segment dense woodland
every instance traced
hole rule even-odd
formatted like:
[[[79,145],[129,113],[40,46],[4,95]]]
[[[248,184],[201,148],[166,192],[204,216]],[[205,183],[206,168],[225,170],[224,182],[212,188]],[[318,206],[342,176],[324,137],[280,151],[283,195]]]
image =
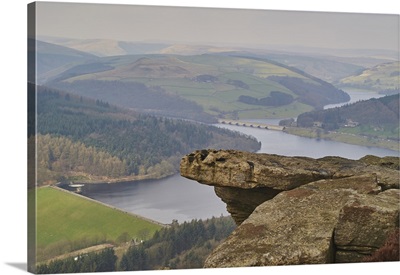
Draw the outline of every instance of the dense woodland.
[[[305,77],[305,80],[297,77],[273,75],[267,78],[280,84],[298,96],[297,100],[305,104],[310,105],[317,109],[321,109],[324,105],[350,101],[350,96],[342,90],[338,89],[331,84],[321,79],[309,74],[304,71],[289,65],[284,64],[284,62],[278,62],[268,58],[250,55],[245,57],[247,58],[267,62],[285,68]]]
[[[173,223],[171,227],[162,229],[154,234],[152,239],[138,246],[132,246],[123,256],[119,265],[119,269],[124,271],[133,270],[139,270],[162,269],[169,268],[173,269],[198,268],[202,268],[206,258],[219,243],[231,234],[236,226],[231,217],[223,217],[209,219],[205,221],[199,220],[193,220],[190,222],[184,222],[183,224]]]
[[[105,272],[116,271],[117,259],[113,248],[108,248],[98,253],[90,253],[76,257],[72,257],[67,259],[61,260],[55,260],[47,264],[42,264],[37,267],[36,273],[41,274],[73,273],[77,273],[100,272]]]
[[[254,105],[269,106],[274,106],[274,107],[287,105],[293,102],[293,96],[288,94],[283,93],[278,91],[272,91],[269,97],[267,97],[259,99],[249,96],[243,95],[240,96],[238,100],[241,102],[248,104]]]
[[[95,98],[123,107],[137,109],[147,113],[172,117],[184,118],[209,123],[213,123],[217,122],[215,118],[204,112],[202,107],[194,102],[190,101],[178,96],[166,93],[162,88],[158,86],[148,87],[142,83],[136,82],[110,81],[90,80],[81,80],[72,82],[53,81],[47,85],[76,94],[91,98]],[[64,77],[71,77],[71,75],[61,76]]]
[[[164,228],[154,234],[153,238],[140,244],[132,244],[118,262],[113,249],[107,249],[98,253],[91,253],[72,258],[61,260],[56,260],[38,266],[37,272],[44,274],[83,272],[116,271],[150,270],[199,268],[203,267],[206,258],[216,246],[220,244],[236,227],[234,222],[231,217],[222,217],[205,220],[193,220],[179,225],[176,221],[169,227]]]
[[[381,98],[368,100],[346,105],[338,108],[308,112],[300,115],[297,120],[298,126],[303,127],[312,127],[315,122],[321,122],[323,128],[330,130],[342,127],[348,120],[352,120],[352,121],[362,125],[369,125],[379,127],[393,127],[393,129],[398,128],[399,116],[399,94],[388,96]]]
[[[332,85],[328,83],[318,79],[312,78],[316,83],[312,83],[307,80],[300,79],[300,78],[285,76],[271,76],[267,78],[274,81],[275,81],[282,85],[291,91],[298,96],[297,100],[305,104],[313,106],[317,109],[322,109],[324,105],[335,103],[345,102],[350,100],[350,96],[346,93],[336,88]]]
[[[88,174],[112,178],[124,177],[127,173],[126,170],[127,166],[126,162],[106,152],[91,146],[87,146],[81,142],[74,142],[70,139],[64,136],[53,136],[49,134],[43,135],[39,134],[37,137],[37,146],[38,150],[37,159],[37,170],[38,181],[43,183],[50,179],[57,179],[61,181],[67,178],[61,174],[72,176],[74,174],[76,178],[80,175]]]
[[[37,97],[38,167],[39,185],[48,180],[59,181],[64,179],[97,180],[101,177],[106,177],[105,180],[131,176],[150,176],[155,178],[173,174],[177,171],[180,159],[183,155],[202,148],[229,149],[238,149],[252,151],[259,150],[260,144],[254,138],[235,132],[207,125],[137,113],[115,107],[106,102],[98,100],[93,100],[43,87],[38,87]]]

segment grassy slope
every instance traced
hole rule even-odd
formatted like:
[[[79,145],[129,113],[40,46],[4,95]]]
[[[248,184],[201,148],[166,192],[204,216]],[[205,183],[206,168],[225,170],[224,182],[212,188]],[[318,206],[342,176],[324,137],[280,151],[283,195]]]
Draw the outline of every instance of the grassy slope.
[[[148,237],[152,236],[156,230],[161,229],[160,225],[138,218],[123,212],[83,198],[75,195],[48,187],[44,187],[37,189],[37,243],[39,260],[46,258],[51,257],[85,247],[85,243],[92,245],[107,242],[116,242],[119,236],[126,232],[132,238],[139,237],[142,230],[148,230]],[[57,244],[63,245],[63,248],[57,248]],[[78,247],[80,242],[82,247]]]
[[[385,148],[398,151],[399,147],[399,95],[392,95],[374,99],[374,98],[342,106],[338,108],[326,109],[303,114],[298,117],[297,122],[299,127],[295,128],[287,128],[287,132],[298,135],[308,137],[330,139],[346,143]],[[307,120],[326,124],[321,128],[311,126]],[[346,127],[345,122],[350,120],[357,123],[357,126],[351,127]]]
[[[340,84],[344,86],[367,88],[377,91],[399,88],[399,68],[400,62],[393,62],[391,63],[385,63],[363,71],[357,75],[347,77],[341,80]]]
[[[331,140],[344,143],[358,145],[363,146],[378,147],[387,149],[395,151],[399,151],[399,144],[397,141],[389,140],[381,138],[366,137],[359,134],[355,134],[348,132],[342,131],[344,132],[337,131],[333,132],[325,132],[320,129],[319,130],[315,129],[295,127],[287,127],[285,131],[290,134],[296,135],[304,137],[323,139]]]
[[[140,58],[126,57],[125,63],[122,59],[107,60],[115,69],[102,72],[85,74],[66,79],[67,83],[79,80],[112,80],[141,82],[148,86],[159,86],[169,93],[174,94],[197,103],[202,106],[207,113],[214,115],[223,114],[230,119],[236,113],[241,118],[291,117],[313,109],[312,107],[295,101],[290,105],[278,107],[268,107],[245,104],[238,101],[239,95],[248,95],[259,99],[270,95],[270,91],[280,91],[298,97],[292,92],[276,82],[266,79],[269,76],[289,76],[301,78],[315,84],[315,82],[295,72],[274,64],[257,60],[237,57],[204,55],[197,56],[151,56]],[[192,78],[204,74],[218,76],[218,81],[212,83],[196,82]],[[228,84],[227,80],[239,80],[247,84],[249,88],[245,89]]]

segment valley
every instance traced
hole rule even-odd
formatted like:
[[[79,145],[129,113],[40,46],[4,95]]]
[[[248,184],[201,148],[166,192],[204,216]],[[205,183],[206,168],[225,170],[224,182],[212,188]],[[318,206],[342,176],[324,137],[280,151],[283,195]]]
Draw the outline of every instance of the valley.
[[[304,112],[330,104],[348,101],[348,96],[328,83],[308,73],[316,70],[309,64],[315,62],[314,66],[320,66],[323,61],[332,67],[331,74],[337,77],[344,72],[353,73],[360,69],[360,65],[352,65],[345,63],[336,64],[331,59],[319,57],[304,57],[298,61],[293,54],[279,55],[263,51],[235,48],[227,48],[216,51],[210,46],[202,46],[203,51],[200,55],[197,46],[186,46],[185,54],[172,51],[156,50],[151,53],[145,52],[113,56],[93,56],[82,52],[82,62],[76,63],[77,48],[66,50],[64,46],[56,45],[52,49],[48,43],[39,45],[38,54],[43,65],[53,64],[53,69],[48,69],[37,77],[41,84],[75,94],[93,98],[128,108],[159,115],[189,119],[211,123],[216,122],[216,118],[240,119],[245,118],[277,118],[294,117]],[[239,99],[244,96],[260,100],[269,98],[276,92],[291,99],[284,102],[269,101],[266,105],[254,104]],[[51,53],[52,62],[49,61],[50,56],[47,52]],[[304,93],[301,89],[309,91]],[[305,68],[307,72],[300,70]]]
[[[99,64],[96,60],[97,68],[105,67],[102,71],[93,71],[93,66],[89,64],[69,69],[49,82],[48,86],[95,98],[115,104],[124,104],[124,107],[145,110],[154,110],[168,115],[168,112],[180,110],[176,115],[182,117],[191,118],[190,112],[203,113],[213,117],[226,118],[257,118],[293,116],[322,106],[326,104],[337,103],[349,100],[345,93],[336,89],[328,83],[292,69],[267,60],[233,56],[210,55],[190,56],[162,55],[148,55],[113,58],[106,58]],[[241,95],[258,99],[267,98],[276,92],[291,98],[283,104],[272,101],[264,105],[253,104],[240,100]],[[159,101],[155,102],[152,97],[153,93],[162,98],[168,98],[178,103],[160,105]],[[310,91],[307,95],[292,86],[300,86]],[[314,96],[314,89],[321,97]],[[182,106],[177,109],[176,104]]]
[[[139,43],[104,40],[50,40],[38,43],[38,83],[29,83],[28,88],[37,95],[37,129],[31,120],[28,128],[38,131],[29,137],[37,141],[37,161],[38,227],[38,260],[48,263],[40,268],[47,271],[54,267],[48,260],[61,255],[61,262],[67,263],[71,254],[87,247],[97,249],[97,245],[114,246],[116,270],[131,270],[202,267],[207,256],[234,228],[231,218],[221,216],[225,214],[225,205],[215,197],[213,189],[205,190],[205,186],[193,188],[177,174],[182,156],[196,150],[208,148],[227,149],[285,155],[318,156],[334,155],[359,158],[367,154],[386,155],[398,155],[398,87],[395,81],[398,76],[392,53],[368,57],[348,54],[332,55],[297,53],[226,47],[156,43]],[[347,105],[323,111],[326,105],[347,103],[351,98],[345,91],[349,88],[370,90],[374,93],[394,95]],[[86,184],[83,194],[105,205],[49,187],[59,182]],[[268,120],[274,120],[274,131],[252,127],[241,128],[233,122],[249,121],[256,125],[270,125]],[[126,245],[136,238],[146,240],[145,245]],[[201,238],[185,246],[193,231]],[[131,260],[138,255],[147,256],[146,260],[136,262]],[[276,125],[278,120],[288,119],[289,125]],[[173,228],[166,228],[148,219],[160,221]],[[177,237],[176,231],[186,236],[184,240]],[[62,231],[52,225],[62,225]],[[140,214],[145,219],[128,213]]]
[[[74,95],[41,86],[30,84],[29,88],[32,93],[37,88],[37,135],[30,138],[36,138],[38,143],[38,185],[60,182],[76,181],[81,182],[111,182],[138,179],[160,178],[176,173],[178,168],[181,155],[195,148],[204,147],[227,148],[232,147],[244,150],[254,151],[258,150],[260,145],[255,138],[209,125],[187,121],[153,116],[114,106],[106,102]]]

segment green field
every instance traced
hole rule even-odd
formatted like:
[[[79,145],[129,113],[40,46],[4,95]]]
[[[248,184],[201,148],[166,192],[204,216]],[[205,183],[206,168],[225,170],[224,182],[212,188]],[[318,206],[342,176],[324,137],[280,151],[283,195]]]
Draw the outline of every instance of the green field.
[[[37,189],[37,247],[38,261],[42,261],[62,254],[94,245],[104,243],[110,243],[117,244],[128,241],[132,238],[146,239],[151,238],[155,231],[161,228],[160,225],[135,217],[129,214],[67,192],[48,187],[45,187]]]
[[[399,89],[399,62],[392,62],[378,65],[372,68],[367,69],[361,72],[360,74],[351,76],[345,78],[340,81],[340,85],[344,86],[368,89],[375,91],[383,91],[389,89]]]
[[[369,137],[363,136],[359,134],[355,134],[350,131],[347,132],[343,131],[342,132],[338,131],[326,132],[321,129],[304,128],[296,127],[287,127],[285,131],[290,134],[305,137],[321,139],[331,140],[339,142],[358,145],[363,146],[377,147],[397,151],[399,151],[399,144],[397,141],[376,137]]]
[[[106,59],[116,68],[102,72],[80,74],[64,80],[70,83],[87,80],[131,82],[142,83],[149,87],[160,87],[168,94],[180,97],[196,103],[202,107],[205,112],[214,116],[229,118],[269,118],[298,116],[301,112],[312,110],[313,108],[297,102],[298,96],[292,91],[275,81],[269,80],[268,76],[287,76],[299,78],[308,83],[319,84],[305,76],[281,66],[264,61],[240,57],[210,55],[188,56],[150,56],[134,59],[127,57],[125,62]],[[237,99],[242,95],[250,96],[258,99],[270,96],[272,91],[279,91],[283,93],[292,95],[296,100],[294,104],[277,108],[270,106],[259,106],[242,103]],[[211,75],[217,78],[213,81],[194,81],[197,75]],[[228,82],[233,80],[243,82],[247,87],[236,86]]]

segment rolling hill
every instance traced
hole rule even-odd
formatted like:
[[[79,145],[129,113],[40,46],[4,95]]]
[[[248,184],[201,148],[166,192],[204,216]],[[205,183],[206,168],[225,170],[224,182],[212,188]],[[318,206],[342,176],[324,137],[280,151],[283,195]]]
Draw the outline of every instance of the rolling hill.
[[[289,67],[298,69],[310,75],[314,76],[330,83],[333,83],[343,78],[358,72],[365,68],[365,67],[352,62],[337,56],[327,55],[323,55],[315,53],[300,53],[286,52],[259,50],[247,50],[243,51],[238,51],[222,53],[225,55],[231,55],[253,58],[263,59],[273,61]]]
[[[350,143],[361,144],[368,146],[375,146],[387,148],[394,150],[399,150],[399,94],[398,94],[358,102],[340,107],[324,110],[308,112],[300,115],[297,119],[297,126],[306,128],[306,133],[297,130],[300,128],[289,129],[290,133],[309,136],[315,133],[317,138],[322,138],[324,137]],[[341,133],[341,137],[336,135]]]
[[[387,62],[389,63],[384,63],[365,70],[358,74],[344,78],[340,82],[341,87],[347,87],[360,88],[370,90],[384,94],[390,94],[399,93],[400,62]]]
[[[36,48],[32,46],[35,45],[35,41],[30,38],[28,50],[29,53],[28,58],[35,58],[35,51],[36,49],[37,75],[37,83],[42,83],[48,81],[48,75],[52,75],[61,73],[67,69],[87,61],[92,61],[98,58],[97,56],[84,52],[76,50],[70,48],[36,40]],[[29,73],[34,73],[34,70],[29,70]],[[35,64],[32,59],[30,64]],[[33,79],[32,75],[29,79]]]
[[[109,39],[78,39],[66,38],[48,37],[38,37],[44,41],[61,46],[66,47],[80,51],[86,52],[94,55],[103,57],[106,56],[129,55],[136,54],[144,54],[157,53],[162,50],[171,46],[171,45],[164,43],[151,43],[141,42],[121,41]]]
[[[208,125],[181,120],[176,120],[141,114],[111,105],[107,102],[76,96],[41,86],[37,86],[37,124],[36,131],[37,152],[37,184],[41,185],[63,181],[105,182],[124,181],[152,178],[160,178],[176,173],[179,168],[179,160],[183,155],[200,148],[233,148],[251,151],[257,151],[260,145],[255,138],[242,135],[238,133]],[[35,86],[31,84],[28,88],[30,93],[34,93]],[[34,128],[33,121],[29,121],[29,129]],[[29,130],[31,134],[36,132]]]
[[[327,104],[349,101],[348,95],[330,84],[294,68],[269,60],[237,56],[213,55],[207,54],[190,56],[172,55],[163,55],[140,55],[105,57],[98,60],[73,67],[60,74],[54,76],[46,85],[73,93],[106,101],[110,103],[144,111],[190,119],[212,122],[209,117],[244,118],[292,117],[304,112],[318,109]],[[277,95],[279,97],[292,98],[284,103],[274,104],[275,99],[268,99]],[[249,101],[243,101],[241,96],[252,98],[269,104],[253,104]]]
[[[127,41],[122,41],[107,39],[80,39],[62,38],[41,36],[39,39],[46,42],[102,57],[110,56],[127,55],[161,54],[176,55],[186,55],[217,54],[239,55],[253,57],[265,58],[271,60],[299,69],[324,80],[333,83],[348,76],[357,74],[364,69],[395,60],[397,60],[397,53],[390,51],[383,51],[347,49],[338,50],[315,48],[305,48],[292,46],[280,47],[266,46],[257,48],[245,48],[242,46],[223,46],[201,45],[181,44],[153,42]]]
[[[37,204],[37,256],[38,262],[66,253],[83,248],[89,247],[94,245],[108,243],[117,244],[128,241],[133,238],[148,239],[152,237],[155,232],[161,228],[159,224],[151,222],[99,203],[61,190],[49,187],[43,187],[36,190]]]
[[[289,66],[297,68],[307,73],[331,83],[332,83],[342,78],[360,71],[364,67],[357,65],[351,63],[337,60],[337,58],[331,59],[326,56],[310,56],[300,55],[278,54],[268,54],[268,58],[284,64]]]

